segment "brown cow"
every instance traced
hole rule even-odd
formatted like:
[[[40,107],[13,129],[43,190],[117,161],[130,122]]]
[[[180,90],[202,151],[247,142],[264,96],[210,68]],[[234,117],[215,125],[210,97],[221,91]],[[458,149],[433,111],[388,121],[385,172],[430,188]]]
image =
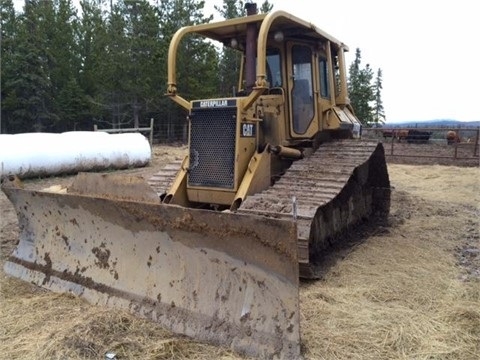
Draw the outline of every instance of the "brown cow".
[[[396,130],[395,132],[395,136],[398,140],[399,142],[406,139],[409,133],[409,130],[405,130],[401,129],[403,130]]]
[[[451,145],[455,143],[459,143],[460,142],[460,138],[457,133],[457,132],[451,130],[449,131],[448,131],[446,135],[447,143],[447,144]]]

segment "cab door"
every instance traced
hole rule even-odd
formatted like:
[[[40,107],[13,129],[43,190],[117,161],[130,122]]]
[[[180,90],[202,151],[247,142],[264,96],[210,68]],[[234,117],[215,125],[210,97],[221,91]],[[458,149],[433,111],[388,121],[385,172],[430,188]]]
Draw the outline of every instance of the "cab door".
[[[318,55],[318,68],[317,83],[319,91],[318,104],[318,115],[320,120],[319,122],[320,130],[323,130],[323,128],[328,121],[328,117],[333,106],[334,106],[334,102],[332,102],[332,98],[334,101],[334,94],[332,97],[332,86],[333,80],[331,76],[331,70],[329,58],[325,53],[320,52]]]
[[[317,98],[316,87],[314,79],[314,52],[311,46],[297,43],[287,43],[287,72],[290,114],[290,125],[289,123],[290,134],[292,138],[312,138],[319,129],[317,118]]]

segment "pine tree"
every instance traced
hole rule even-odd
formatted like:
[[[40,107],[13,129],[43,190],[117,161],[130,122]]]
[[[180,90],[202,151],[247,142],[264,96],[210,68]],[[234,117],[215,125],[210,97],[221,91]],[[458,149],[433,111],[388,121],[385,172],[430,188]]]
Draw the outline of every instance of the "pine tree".
[[[214,7],[217,12],[226,19],[228,19],[245,16],[245,5],[244,1],[240,0],[223,0],[223,3],[221,7],[216,5]]]
[[[369,64],[362,68],[361,63],[361,51],[357,47],[354,62],[350,65],[349,69],[348,90],[351,103],[357,117],[364,125],[369,126],[377,122],[378,119],[375,116],[375,112],[374,103],[376,99],[376,90],[378,90],[380,95],[380,88],[376,88],[374,83],[372,85],[374,73]]]
[[[71,0],[55,0],[52,18],[49,22],[47,33],[49,57],[49,74],[52,84],[52,88],[53,110],[58,117],[57,123],[53,125],[54,131],[69,131],[73,130],[84,115],[83,109],[86,107],[86,100],[83,92],[79,85],[79,71],[81,60],[77,37],[79,24],[78,22],[77,11]]]
[[[47,131],[61,131],[72,130],[77,119],[82,116],[80,103],[84,98],[83,93],[78,85],[78,76],[81,59],[78,51],[77,14],[71,0],[58,0],[46,1],[30,0],[25,2],[24,13],[14,17],[1,17],[9,22],[5,30],[15,27],[14,46],[10,46],[9,35],[2,44],[2,51],[8,52],[6,68],[2,67],[2,71],[8,70],[8,75],[2,78],[2,114],[7,114],[8,131],[12,132]],[[2,7],[8,5],[7,1],[2,3]]]
[[[140,119],[146,114],[147,104],[151,103],[153,97],[159,95],[152,93],[155,76],[157,70],[152,59],[157,47],[159,34],[159,21],[154,7],[150,5],[148,1],[144,0],[138,0],[134,1],[125,1],[126,38],[129,56],[129,62],[127,78],[128,80],[126,89],[133,120],[133,127],[140,127]]]
[[[127,124],[133,120],[136,127],[143,118],[164,119],[169,129],[185,125],[185,114],[183,110],[164,97],[166,82],[169,43],[173,35],[180,27],[209,22],[213,18],[203,16],[204,0],[157,0],[154,5],[148,0],[80,0],[81,12],[77,12],[72,0],[26,0],[23,13],[15,14],[12,0],[1,0],[2,45],[1,80],[2,121],[0,130],[10,132],[90,130],[94,122],[104,121],[106,126]],[[177,57],[177,77],[180,94],[188,99],[210,98],[219,96],[218,87],[220,56],[216,47],[202,38],[187,35],[180,45]],[[230,1],[230,5],[236,12],[233,16],[244,16],[244,1]],[[224,69],[223,76],[234,74],[231,84],[236,86],[238,62],[232,72]],[[266,0],[262,6],[265,11],[271,9]]]
[[[222,96],[230,96],[234,95],[232,89],[237,89],[240,65],[242,60],[242,55],[240,51],[224,46],[221,53],[219,74],[220,76],[219,87],[219,91]],[[217,10],[224,19],[230,19],[245,16],[244,2],[241,0],[224,0],[222,6],[223,7],[215,6],[215,10]]]
[[[242,55],[240,51],[224,46],[221,52],[220,67],[220,77],[219,92],[224,96],[232,96],[232,89],[237,88],[239,77],[239,71],[242,59]],[[224,19],[229,19],[246,16],[245,2],[241,0],[224,0],[222,6],[215,6],[215,8]],[[271,11],[274,6],[267,1],[269,0],[264,0],[259,10],[262,13],[267,13]]]
[[[210,98],[216,95],[216,89],[218,73],[218,58],[216,50],[213,44],[198,36],[188,35],[183,38],[176,55],[176,76],[179,95],[187,99],[195,99]],[[170,41],[176,31],[184,26],[208,23],[213,18],[203,16],[204,1],[192,0],[161,0],[159,7],[159,16],[162,30],[161,39],[164,44],[164,51],[161,55],[164,68],[163,74],[167,74],[167,53]],[[180,134],[184,131],[186,115],[185,111],[166,99],[167,103],[163,110],[165,124],[162,124],[167,133],[175,132]],[[165,91],[166,80],[163,84],[163,94]]]
[[[111,7],[107,20],[107,37],[108,41],[105,61],[102,62],[102,74],[105,79],[104,85],[101,90],[102,102],[110,112],[110,124],[115,128],[123,127],[129,123],[131,119],[131,113],[129,108],[130,100],[127,94],[130,71],[130,52],[126,32],[126,21],[124,4],[120,1]]]
[[[15,51],[12,55],[12,66],[10,70],[14,76],[7,78],[4,85],[6,90],[5,99],[2,99],[2,107],[11,114],[7,126],[10,132],[51,131],[54,123],[58,120],[58,116],[53,112],[52,85],[49,70],[50,57],[47,36],[44,30],[53,10],[52,2],[43,2],[36,0],[29,0],[25,2],[24,13],[19,17],[18,32],[16,39]]]
[[[381,124],[385,123],[386,119],[384,111],[383,102],[381,97],[382,83],[382,70],[378,68],[377,75],[375,81],[375,88],[374,86],[375,91],[374,114],[374,123],[377,124]]]
[[[78,82],[85,99],[82,117],[77,119],[77,129],[91,130],[96,122],[109,116],[107,105],[103,103],[104,99],[104,87],[109,79],[103,70],[107,66],[103,63],[107,61],[107,50],[110,42],[107,36],[107,24],[102,9],[102,2],[95,0],[82,0],[80,4],[82,17],[79,21],[78,40],[78,45],[80,61],[78,72]]]
[[[16,68],[14,59],[18,41],[18,18],[15,12],[14,6],[12,0],[2,0],[0,3],[0,36],[1,52],[0,57],[1,63],[0,67],[1,71],[0,78],[1,83],[0,87],[1,93],[1,98],[0,133],[5,132],[8,128],[15,101],[11,94],[13,90],[10,85],[15,77],[14,69]],[[10,104],[5,103],[6,99],[10,96]]]
[[[264,0],[260,8],[260,13],[268,13],[273,9],[274,5],[269,3],[269,1],[268,0]]]

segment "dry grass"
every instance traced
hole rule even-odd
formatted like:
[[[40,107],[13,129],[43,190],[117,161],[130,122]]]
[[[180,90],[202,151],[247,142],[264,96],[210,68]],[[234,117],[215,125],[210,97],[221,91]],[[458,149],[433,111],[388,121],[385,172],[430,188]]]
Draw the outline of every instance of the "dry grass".
[[[107,351],[113,351],[120,359],[204,359],[206,355],[215,359],[234,359],[233,355],[223,349],[196,342],[181,336],[176,336],[145,320],[136,318],[123,311],[115,311],[91,305],[73,296],[50,293],[15,279],[2,278],[2,307],[0,311],[0,322],[2,326],[0,333],[0,359],[102,359]]]
[[[434,242],[418,234],[403,232],[368,238],[368,244],[363,244],[336,266],[321,283],[302,286],[301,297],[304,320],[304,336],[307,358],[315,359],[478,359],[480,332],[480,294],[478,284],[458,282],[458,275],[451,252],[447,251],[452,244],[439,238]]]
[[[475,279],[464,281],[462,268],[457,265],[458,248],[467,238],[479,242],[478,189],[479,169],[424,167],[396,165],[389,167],[392,183],[395,187],[390,225],[354,248],[340,261],[333,265],[324,280],[302,284],[300,291],[302,322],[302,351],[306,359],[447,359],[478,360],[480,356],[480,281]],[[203,344],[172,334],[147,321],[135,318],[126,313],[93,306],[70,296],[53,294],[15,279],[8,278],[0,271],[1,300],[0,315],[0,359],[102,359],[105,352],[111,350],[124,359],[245,359],[224,349]],[[9,228],[2,235],[2,248],[9,248],[15,232],[10,222],[2,220],[2,228]],[[2,216],[11,212],[4,197],[0,199]],[[157,159],[161,155],[171,158],[171,149],[157,149]],[[186,149],[175,149],[177,157]],[[6,255],[2,253],[2,265]],[[164,160],[156,160],[158,165]]]

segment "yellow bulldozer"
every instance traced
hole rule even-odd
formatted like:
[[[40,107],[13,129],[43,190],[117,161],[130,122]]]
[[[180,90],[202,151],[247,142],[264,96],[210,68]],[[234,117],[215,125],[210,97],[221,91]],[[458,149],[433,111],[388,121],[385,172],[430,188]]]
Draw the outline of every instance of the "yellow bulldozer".
[[[361,140],[361,126],[348,99],[345,57],[346,45],[312,24],[283,11],[259,14],[254,3],[246,3],[246,17],[180,28],[174,35],[169,46],[167,96],[187,110],[189,129],[188,155],[181,161],[172,163],[150,179],[117,174],[79,173],[65,192],[28,190],[14,177],[4,179],[2,189],[17,209],[20,229],[19,244],[4,266],[8,274],[58,292],[70,292],[93,303],[129,310],[139,316],[148,318],[175,332],[261,358],[295,359],[300,357],[299,282],[301,278],[319,278],[322,258],[333,244],[360,222],[388,214],[390,203],[390,185],[382,143]],[[177,51],[183,38],[192,34],[217,41],[242,53],[239,83],[233,96],[211,99],[187,100],[178,93],[176,77]]]

